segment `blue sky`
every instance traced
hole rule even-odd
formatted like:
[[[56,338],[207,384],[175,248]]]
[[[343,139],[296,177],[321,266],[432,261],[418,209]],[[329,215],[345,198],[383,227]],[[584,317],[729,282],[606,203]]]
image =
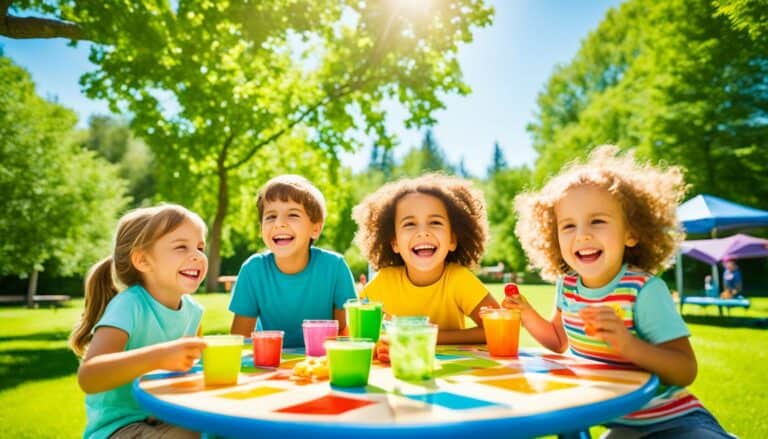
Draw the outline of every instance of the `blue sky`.
[[[447,96],[443,99],[447,108],[436,113],[437,125],[433,128],[436,139],[454,164],[463,158],[466,166],[473,175],[483,176],[492,156],[494,142],[499,141],[510,165],[532,164],[536,157],[525,126],[533,120],[537,95],[544,87],[556,64],[569,62],[588,33],[596,28],[608,9],[620,4],[622,0],[490,0],[497,10],[493,26],[476,31],[474,42],[461,48],[460,61],[465,79],[472,89],[472,93],[466,97]],[[81,94],[78,79],[84,73],[94,68],[87,60],[88,46],[81,44],[76,48],[67,47],[67,40],[16,40],[0,37],[5,56],[29,70],[40,94],[77,111],[84,127],[89,114],[109,112],[105,102],[89,100]],[[389,120],[390,129],[400,138],[400,144],[395,150],[396,157],[400,157],[421,140],[423,130],[405,130],[402,125],[403,111],[393,106]],[[371,151],[367,148],[357,153],[344,155],[343,162],[357,170],[366,165]]]

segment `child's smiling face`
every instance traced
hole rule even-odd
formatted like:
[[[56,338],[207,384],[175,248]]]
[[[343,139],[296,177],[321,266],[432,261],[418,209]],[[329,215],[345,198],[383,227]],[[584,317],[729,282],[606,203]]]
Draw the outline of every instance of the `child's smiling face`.
[[[622,206],[608,191],[595,186],[579,186],[568,190],[555,206],[555,212],[557,223],[557,233],[561,255],[567,264],[579,274],[584,285],[590,288],[598,288],[604,286],[614,278],[622,266],[625,247],[632,247],[637,244],[637,240],[628,226]]]
[[[264,211],[261,224],[263,241],[274,254],[278,262],[297,260],[302,269],[301,261],[305,264],[308,257],[310,239],[318,239],[322,228],[322,222],[314,223],[312,222],[303,205],[294,201],[286,201],[276,200],[264,202]]]
[[[437,281],[443,273],[446,256],[457,247],[456,237],[452,230],[446,207],[440,199],[430,195],[416,192],[406,195],[397,202],[395,213],[395,237],[391,244],[394,252],[400,254],[404,261],[409,279],[416,285],[422,286],[431,284]]]

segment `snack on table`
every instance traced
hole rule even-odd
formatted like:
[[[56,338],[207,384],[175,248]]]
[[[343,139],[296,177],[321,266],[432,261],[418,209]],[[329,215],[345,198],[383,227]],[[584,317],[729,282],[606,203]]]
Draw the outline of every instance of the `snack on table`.
[[[320,357],[309,357],[304,360],[297,363],[293,369],[293,376],[308,379],[317,379],[315,380],[327,379],[329,375],[328,361],[326,356]]]

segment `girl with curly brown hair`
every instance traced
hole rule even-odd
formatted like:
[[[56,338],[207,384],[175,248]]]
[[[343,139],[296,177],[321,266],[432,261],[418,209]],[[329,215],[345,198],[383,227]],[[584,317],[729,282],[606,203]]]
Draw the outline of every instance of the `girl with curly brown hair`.
[[[439,327],[438,344],[485,342],[479,311],[484,306],[499,306],[483,284],[468,268],[477,264],[483,253],[488,233],[487,217],[482,192],[472,188],[470,181],[438,174],[427,174],[417,178],[404,179],[385,185],[362,201],[353,211],[353,217],[359,226],[355,240],[373,268],[380,271],[361,292],[361,297],[383,303],[384,312],[393,316],[425,315]],[[465,328],[465,316],[469,316],[478,326],[473,328]]]
[[[585,164],[573,163],[546,184],[540,191],[521,194],[516,199],[515,207],[519,216],[516,232],[533,266],[541,270],[542,278],[556,280],[556,301],[552,319],[546,320],[531,307],[523,295],[504,299],[503,307],[520,309],[522,323],[536,340],[553,351],[564,352],[568,346],[574,355],[622,367],[637,366],[656,374],[662,382],[655,397],[640,410],[611,421],[606,437],[729,437],[715,419],[685,387],[693,382],[697,372],[696,358],[688,338],[691,334],[676,309],[666,284],[652,274],[668,265],[681,237],[676,209],[686,189],[680,168],[637,163],[631,153],[619,155],[617,147],[606,145],[596,149]]]

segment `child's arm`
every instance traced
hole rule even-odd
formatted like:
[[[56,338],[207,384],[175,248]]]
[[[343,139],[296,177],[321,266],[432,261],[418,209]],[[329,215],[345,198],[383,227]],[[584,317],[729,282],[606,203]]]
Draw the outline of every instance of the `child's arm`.
[[[521,323],[532,336],[544,347],[555,352],[562,353],[568,348],[568,341],[562,323],[560,308],[555,308],[552,316],[549,321],[545,320],[529,303],[523,295],[516,295],[511,297],[506,297],[502,303],[503,308],[518,309],[521,313]]]
[[[78,383],[83,391],[90,394],[107,391],[128,383],[143,374],[156,369],[164,369],[178,371],[188,370],[199,357],[206,344],[202,339],[187,337],[176,340],[127,351],[124,350],[128,340],[128,334],[122,330],[112,327],[103,326],[97,329],[89,346],[85,357],[78,370]]]
[[[338,335],[345,335],[349,332],[346,329],[346,313],[344,309],[338,309],[334,308],[333,313],[334,319],[338,321]]]
[[[695,379],[697,372],[697,360],[687,337],[682,337],[658,344],[652,344],[632,335],[626,328],[622,319],[618,316],[613,308],[605,306],[585,307],[580,312],[580,316],[594,327],[597,336],[601,338],[622,356],[636,365],[657,375],[663,383],[684,387],[691,384]]]
[[[242,316],[235,313],[231,326],[230,334],[237,334],[242,335],[247,338],[251,338],[251,334],[254,330],[256,326],[257,318]]]
[[[481,343],[485,343],[485,336],[480,312],[481,308],[486,307],[499,308],[498,302],[488,293],[474,309],[469,316],[477,325],[477,327],[455,330],[439,330],[437,344],[458,344]]]

